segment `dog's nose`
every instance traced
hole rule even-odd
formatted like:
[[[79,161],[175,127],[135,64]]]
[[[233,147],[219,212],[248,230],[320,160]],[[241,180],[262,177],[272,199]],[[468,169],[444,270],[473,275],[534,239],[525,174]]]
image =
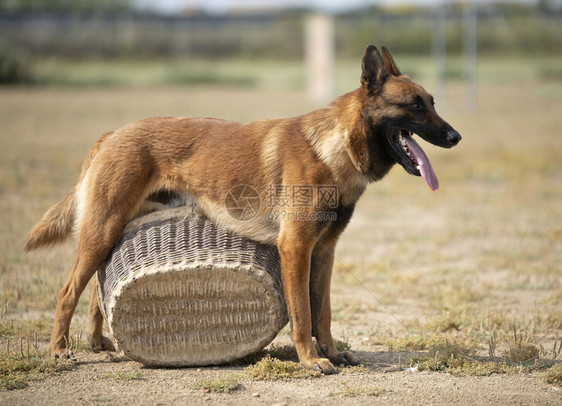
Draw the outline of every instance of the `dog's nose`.
[[[447,140],[451,146],[454,146],[458,144],[458,143],[462,138],[460,134],[455,130],[451,130],[447,131]]]

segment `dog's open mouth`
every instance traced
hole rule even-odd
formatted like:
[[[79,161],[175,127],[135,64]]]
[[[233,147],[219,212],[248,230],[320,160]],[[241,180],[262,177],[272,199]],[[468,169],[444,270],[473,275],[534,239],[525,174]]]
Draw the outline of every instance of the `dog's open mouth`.
[[[407,130],[399,129],[393,133],[391,140],[392,151],[400,158],[396,160],[400,164],[410,173],[417,176],[421,176],[426,182],[432,191],[439,189],[439,183],[428,157],[420,146],[413,138],[413,133]]]

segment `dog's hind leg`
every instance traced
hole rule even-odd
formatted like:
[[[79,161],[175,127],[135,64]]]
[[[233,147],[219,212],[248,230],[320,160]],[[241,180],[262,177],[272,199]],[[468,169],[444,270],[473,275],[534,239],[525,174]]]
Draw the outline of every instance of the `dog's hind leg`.
[[[103,315],[99,306],[96,286],[98,280],[94,279],[91,299],[88,317],[89,321],[88,334],[88,342],[92,351],[95,353],[102,351],[114,351],[115,347],[113,343],[110,339],[103,335],[103,322],[104,320]]]
[[[316,338],[319,346],[323,354],[336,366],[342,366],[358,365],[359,361],[351,351],[344,351],[340,352],[336,349],[331,332],[330,288],[335,248],[338,239],[334,238],[327,241],[321,240],[317,243],[312,253],[311,264],[310,289],[311,305],[312,333]]]
[[[77,250],[78,252],[73,269],[69,278],[59,294],[53,330],[49,347],[49,352],[55,356],[68,356],[69,334],[70,322],[80,297],[89,281],[97,270],[99,266],[109,252],[120,233],[124,224],[124,218],[108,216],[100,222],[91,218],[88,222],[89,226],[85,226],[81,231]],[[101,229],[99,231],[94,224],[99,224]]]
[[[79,229],[78,236],[77,257],[69,278],[59,294],[55,317],[55,321],[49,348],[51,354],[57,356],[66,356],[70,355],[67,350],[69,337],[70,322],[80,297],[88,283],[110,251],[123,229],[126,222],[138,208],[148,192],[151,171],[151,167],[130,167],[128,172],[120,171],[114,168],[98,165],[98,171],[86,176],[85,181],[89,182],[79,189],[79,206],[82,207],[78,225]],[[99,316],[94,311],[94,339],[99,327]]]

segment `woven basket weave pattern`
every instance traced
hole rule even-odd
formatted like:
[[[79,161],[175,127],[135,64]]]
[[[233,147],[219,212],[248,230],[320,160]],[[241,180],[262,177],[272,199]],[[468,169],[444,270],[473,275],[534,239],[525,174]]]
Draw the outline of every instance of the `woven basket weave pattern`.
[[[259,350],[269,343],[287,322],[288,316],[284,299],[279,257],[276,247],[257,243],[216,227],[210,220],[180,208],[146,216],[127,228],[115,246],[105,265],[98,273],[100,302],[115,339],[122,350],[132,358],[150,365],[203,365],[225,363]]]

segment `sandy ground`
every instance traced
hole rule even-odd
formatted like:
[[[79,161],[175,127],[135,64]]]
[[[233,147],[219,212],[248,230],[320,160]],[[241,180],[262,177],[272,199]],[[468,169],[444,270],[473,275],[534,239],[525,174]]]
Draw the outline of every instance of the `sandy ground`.
[[[195,388],[196,383],[204,379],[225,377],[241,371],[242,367],[222,367],[167,369],[151,369],[133,361],[125,360],[119,362],[105,354],[82,354],[75,369],[41,381],[32,382],[28,388],[0,393],[0,400],[3,405],[27,405],[31,404],[54,405],[89,404],[138,405],[204,404],[210,405],[332,405],[381,404],[413,404],[442,405],[447,404],[472,405],[560,405],[562,401],[562,390],[558,387],[547,384],[542,380],[542,373],[527,373],[474,377],[470,376],[458,377],[443,373],[398,370],[395,362],[389,363],[388,352],[372,346],[358,344],[356,353],[365,363],[370,364],[368,373],[341,373],[337,375],[302,380],[280,381],[258,381],[240,378],[244,388],[229,394],[205,393]],[[139,370],[141,379],[125,380],[104,377],[118,372]],[[354,389],[367,389],[376,394],[352,396],[348,393]]]

